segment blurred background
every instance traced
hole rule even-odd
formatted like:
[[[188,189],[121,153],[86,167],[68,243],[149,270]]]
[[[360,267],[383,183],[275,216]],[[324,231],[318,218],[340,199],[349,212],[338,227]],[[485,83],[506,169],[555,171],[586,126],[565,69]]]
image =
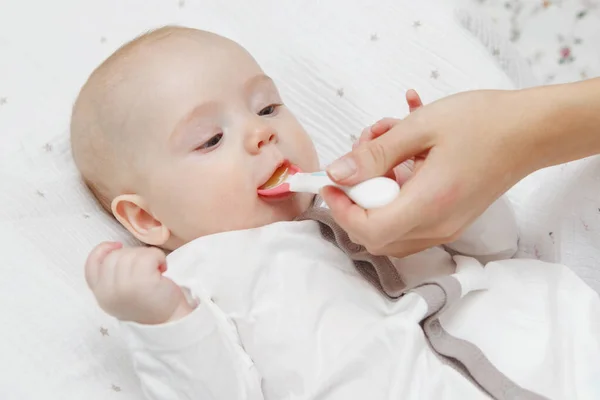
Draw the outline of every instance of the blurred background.
[[[600,76],[600,0],[455,0],[460,6],[489,20],[498,32],[515,44],[521,55],[527,58],[539,82],[543,84],[571,82],[587,78]]]

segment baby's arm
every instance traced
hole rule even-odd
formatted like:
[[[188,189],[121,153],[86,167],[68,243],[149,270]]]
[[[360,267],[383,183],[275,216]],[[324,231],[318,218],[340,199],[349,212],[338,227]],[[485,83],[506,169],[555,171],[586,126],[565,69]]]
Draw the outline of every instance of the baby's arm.
[[[227,399],[236,400],[264,400],[260,377],[253,363],[239,343],[235,329],[215,305],[211,303],[198,305],[192,313],[179,321],[158,325],[145,325],[129,322],[121,323],[128,346],[132,353],[134,368],[140,380],[145,397],[150,400],[169,400],[192,399],[215,400]]]
[[[477,258],[481,263],[486,263],[491,261],[510,258],[515,255],[518,249],[518,229],[514,213],[510,202],[506,196],[502,196],[497,200],[468,228],[463,233],[457,240],[444,246],[450,251]]]
[[[160,249],[144,247],[124,248],[118,243],[105,243],[96,247],[90,254],[85,266],[86,279],[101,308],[121,321],[126,340],[132,352],[134,366],[146,398],[153,400],[203,399],[263,400],[259,376],[252,362],[241,347],[235,328],[213,302],[206,302],[193,307],[187,301],[182,289],[163,274],[166,270],[165,254]]]

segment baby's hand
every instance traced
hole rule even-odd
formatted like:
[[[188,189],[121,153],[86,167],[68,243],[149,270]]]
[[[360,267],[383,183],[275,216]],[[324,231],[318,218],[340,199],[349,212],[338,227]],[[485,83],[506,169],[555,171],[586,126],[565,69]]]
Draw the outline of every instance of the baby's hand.
[[[88,285],[94,294],[101,308],[109,314],[123,321],[132,321],[143,324],[158,324],[179,319],[188,314],[192,311],[192,307],[188,304],[180,287],[171,280],[162,275],[166,270],[166,256],[159,248],[141,247],[123,248],[121,243],[102,243],[95,248],[88,257],[85,267],[85,275]]]

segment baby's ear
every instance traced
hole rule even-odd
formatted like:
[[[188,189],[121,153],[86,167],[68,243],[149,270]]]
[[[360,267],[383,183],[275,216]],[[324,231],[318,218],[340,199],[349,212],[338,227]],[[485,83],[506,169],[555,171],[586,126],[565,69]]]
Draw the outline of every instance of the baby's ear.
[[[148,211],[148,207],[146,202],[140,195],[119,195],[111,202],[111,209],[114,216],[126,229],[140,241],[149,245],[158,246],[163,246],[170,237],[171,233],[167,227],[159,221]]]

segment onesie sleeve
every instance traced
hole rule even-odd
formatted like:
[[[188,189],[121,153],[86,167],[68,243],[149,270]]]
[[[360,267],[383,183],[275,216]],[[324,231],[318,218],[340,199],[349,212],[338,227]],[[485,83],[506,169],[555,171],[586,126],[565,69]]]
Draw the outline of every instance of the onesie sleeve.
[[[254,364],[241,345],[235,326],[213,302],[209,301],[198,305],[194,311],[181,320],[159,325],[145,325],[129,322],[120,322],[126,341],[132,355],[135,372],[139,378],[145,397],[150,400],[177,400],[192,399],[215,400],[263,400],[260,377]]]
[[[498,199],[455,241],[444,246],[452,253],[474,257],[484,264],[488,262],[503,259],[508,259],[514,256],[518,249],[518,229],[513,208],[508,198],[504,195]]]

